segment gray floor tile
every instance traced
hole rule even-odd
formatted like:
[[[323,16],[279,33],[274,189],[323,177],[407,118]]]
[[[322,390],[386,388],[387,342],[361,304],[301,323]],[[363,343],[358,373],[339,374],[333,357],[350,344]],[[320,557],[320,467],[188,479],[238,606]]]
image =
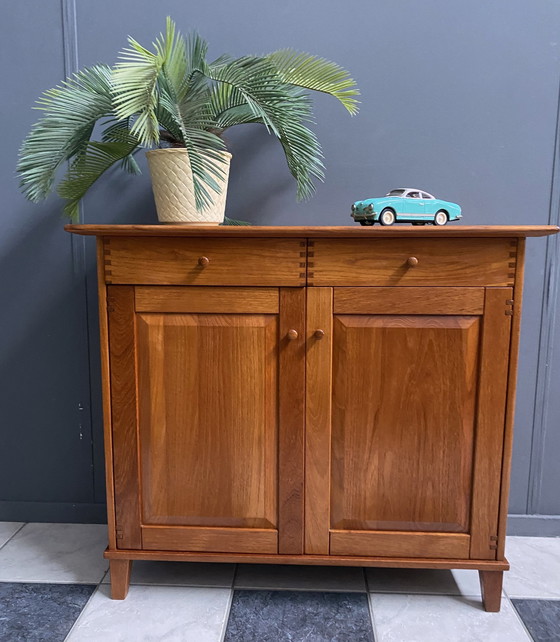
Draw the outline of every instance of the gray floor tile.
[[[131,586],[127,598],[123,600],[111,600],[109,596],[109,586],[101,585],[90,600],[68,637],[66,642],[222,642],[231,595],[231,589],[158,586]]]
[[[362,592],[366,591],[363,568],[354,567],[312,566],[290,565],[263,565],[239,564],[234,584],[235,588],[282,590],[301,590],[324,591],[351,592],[355,591]]]
[[[235,590],[225,638],[226,642],[374,642],[373,633],[370,620],[366,594],[352,593],[281,591],[265,591]]]
[[[235,564],[209,563],[170,562],[147,561],[133,561],[131,584],[167,585],[172,586],[193,586],[231,588],[235,569]],[[105,584],[110,583],[110,572],[101,581]]]
[[[366,571],[368,590],[372,592],[390,593],[425,594],[440,594],[480,596],[480,586],[477,571],[465,570],[413,569],[369,568]]]
[[[72,626],[95,589],[93,585],[6,583],[0,583],[0,642],[63,642]]]
[[[560,598],[560,538],[508,537],[506,544],[506,554],[511,566],[510,570],[504,574],[504,590],[510,598],[532,598],[553,599]]]
[[[32,523],[24,526],[0,551],[0,581],[91,583],[99,583],[109,565],[103,558],[103,552],[107,545],[106,526],[95,524],[40,524]]]
[[[558,642],[560,639],[560,600],[531,600],[511,600],[529,632],[533,638],[534,642]]]
[[[0,549],[21,527],[25,524],[22,522],[0,522]]]
[[[503,599],[500,613],[488,613],[483,610],[479,600],[456,596],[375,594],[370,593],[370,600],[377,642],[530,642],[530,638],[507,598]]]

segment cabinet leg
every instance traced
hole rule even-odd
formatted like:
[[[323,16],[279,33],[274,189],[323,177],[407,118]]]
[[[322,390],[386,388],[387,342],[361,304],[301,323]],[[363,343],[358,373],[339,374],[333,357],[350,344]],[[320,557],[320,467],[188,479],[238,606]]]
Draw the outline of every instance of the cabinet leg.
[[[132,565],[132,560],[110,559],[111,594],[113,600],[123,600],[126,598],[129,588],[130,577]]]
[[[499,612],[501,604],[502,585],[503,579],[503,571],[485,571],[479,570],[479,577],[481,588],[483,606],[486,611],[491,612]]]

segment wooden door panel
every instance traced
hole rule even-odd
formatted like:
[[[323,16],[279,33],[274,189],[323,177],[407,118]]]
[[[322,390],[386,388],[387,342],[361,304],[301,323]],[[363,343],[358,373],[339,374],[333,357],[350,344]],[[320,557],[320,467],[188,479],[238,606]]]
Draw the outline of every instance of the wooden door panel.
[[[278,528],[279,532],[278,549],[279,554],[295,555],[304,553],[304,479],[305,389],[306,385],[305,372],[305,361],[306,339],[305,334],[306,308],[304,288],[280,288],[280,296],[279,370],[279,443]],[[296,338],[293,333],[293,329],[297,334]]]
[[[274,554],[278,552],[278,531],[270,529],[242,528],[223,528],[147,526],[142,526],[142,533],[143,549],[148,550],[162,550],[245,553],[265,553]]]
[[[107,290],[109,319],[109,346],[112,425],[113,467],[115,503],[116,540],[117,548],[140,549],[142,545],[140,523],[139,474],[137,455],[138,442],[137,438],[136,421],[137,392],[135,382],[135,356],[136,336],[133,311],[134,307],[134,288],[130,286],[108,286]]]
[[[139,423],[143,524],[164,524],[168,525],[275,528],[277,523],[276,489],[277,485],[277,361],[275,350],[278,328],[276,315],[229,315],[141,313],[137,315],[138,341]]]
[[[405,288],[383,287],[368,288],[358,287],[339,287],[335,289],[333,306],[335,314],[382,314],[405,315],[409,314],[440,315],[478,315],[483,314],[485,289],[481,287],[464,288],[456,287],[439,287],[435,293],[433,288],[425,287],[409,287]]]
[[[472,535],[470,557],[474,559],[497,559],[498,519],[502,472],[501,468],[503,449],[506,407],[508,371],[508,356],[510,345],[511,323],[511,308],[513,292],[512,288],[487,288],[486,293],[484,322],[481,349],[482,358],[479,379],[479,387],[477,441],[474,465],[472,511]]]
[[[306,518],[305,529],[305,552],[310,555],[329,555],[331,456],[332,379],[332,316],[333,288],[309,288],[307,294],[307,344],[306,367],[307,380],[306,395],[306,464],[305,468],[306,480],[305,507]],[[319,330],[319,337],[315,334]]]
[[[162,313],[210,313],[277,314],[279,310],[279,294],[277,288],[261,288],[257,287],[247,288],[206,287],[156,286],[137,286],[135,290],[135,299],[136,311],[141,312],[155,311]]]
[[[334,323],[331,528],[349,530],[390,530],[467,533],[469,525],[479,324],[479,318],[474,316],[389,316],[336,315]]]
[[[117,535],[117,547],[153,550],[207,551],[241,553],[303,553],[305,344],[305,292],[303,288],[138,287],[108,286],[111,389],[113,404],[112,427]]]
[[[432,558],[467,559],[469,555],[470,538],[467,534],[388,531],[380,532],[358,531],[343,531],[331,530],[330,539],[330,555],[364,555],[409,558]]]

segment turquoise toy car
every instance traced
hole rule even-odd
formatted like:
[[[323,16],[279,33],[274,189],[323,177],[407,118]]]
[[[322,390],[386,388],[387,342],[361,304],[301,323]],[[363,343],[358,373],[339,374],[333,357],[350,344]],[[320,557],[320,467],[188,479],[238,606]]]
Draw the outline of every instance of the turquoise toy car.
[[[374,225],[375,221],[386,227],[398,222],[412,223],[414,225],[422,225],[429,223],[439,226],[446,225],[448,221],[452,221],[462,218],[460,205],[438,199],[425,191],[413,188],[400,188],[392,190],[384,197],[367,199],[355,202],[352,206],[351,216],[362,225]]]

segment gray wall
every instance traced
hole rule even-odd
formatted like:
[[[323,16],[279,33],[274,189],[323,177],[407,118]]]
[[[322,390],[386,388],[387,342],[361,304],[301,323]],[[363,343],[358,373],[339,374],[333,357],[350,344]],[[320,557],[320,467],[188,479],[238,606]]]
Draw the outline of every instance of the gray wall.
[[[558,119],[560,5],[554,0],[389,0],[332,2],[313,0],[162,1],[130,0],[29,0],[11,4],[0,25],[3,142],[0,159],[3,226],[0,241],[0,520],[103,521],[104,513],[101,411],[97,332],[94,242],[65,235],[57,197],[37,206],[23,200],[13,173],[18,145],[37,115],[31,108],[35,98],[75,68],[97,62],[114,62],[129,33],[148,44],[163,27],[166,14],[172,15],[185,32],[195,28],[211,42],[210,55],[260,53],[291,46],[330,58],[351,70],[362,91],[362,113],[351,119],[336,102],[320,96],[316,101],[317,132],[326,153],[327,177],[313,200],[299,205],[279,145],[257,126],[233,129],[229,138],[233,158],[227,214],[262,224],[349,224],[349,203],[403,185],[415,185],[463,205],[466,224],[558,223],[559,205],[555,143]],[[512,533],[560,534],[559,417],[560,339],[555,319],[558,300],[558,241],[529,239],[510,512]],[[149,179],[114,173],[93,188],[83,204],[83,223],[155,223]]]

